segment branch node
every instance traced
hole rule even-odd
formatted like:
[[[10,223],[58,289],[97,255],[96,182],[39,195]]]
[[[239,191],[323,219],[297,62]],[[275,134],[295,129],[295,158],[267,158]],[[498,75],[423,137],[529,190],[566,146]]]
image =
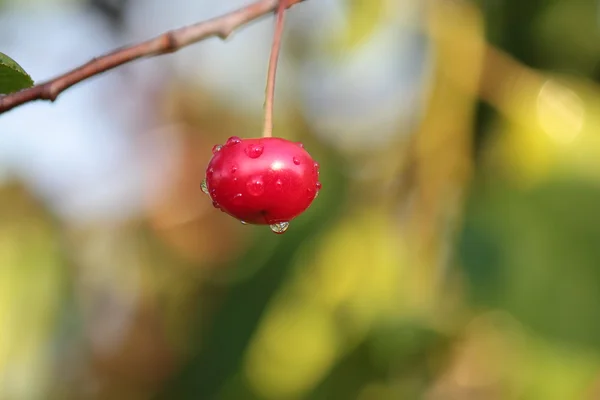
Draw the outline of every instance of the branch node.
[[[221,31],[223,32],[218,32],[217,35],[221,40],[225,40],[229,37],[232,32],[230,31]]]
[[[178,42],[176,37],[174,31],[167,31],[162,35],[162,39],[161,52],[164,53],[172,53],[178,50],[179,46],[178,47]]]

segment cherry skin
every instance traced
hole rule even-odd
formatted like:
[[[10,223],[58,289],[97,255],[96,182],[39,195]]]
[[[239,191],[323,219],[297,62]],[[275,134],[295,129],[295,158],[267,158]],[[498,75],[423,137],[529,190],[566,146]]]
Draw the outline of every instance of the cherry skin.
[[[303,213],[311,204],[318,194],[321,187],[319,180],[319,166],[301,144],[277,137],[242,139],[234,136],[229,138],[224,145],[216,145],[213,149],[213,155],[206,169],[206,179],[202,187],[211,198],[215,207],[245,223],[253,224],[268,225],[277,233],[283,233],[291,220]]]

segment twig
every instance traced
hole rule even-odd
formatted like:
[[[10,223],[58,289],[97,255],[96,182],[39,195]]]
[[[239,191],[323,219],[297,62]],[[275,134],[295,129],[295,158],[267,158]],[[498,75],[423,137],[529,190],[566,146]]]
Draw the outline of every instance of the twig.
[[[214,36],[224,39],[237,29],[275,10],[279,4],[279,0],[259,0],[242,8],[215,18],[167,32],[147,41],[118,49],[90,61],[58,77],[18,92],[6,95],[0,95],[0,114],[31,101],[38,100],[44,100],[55,101],[59,94],[74,85],[94,76],[122,65],[144,57],[151,57],[174,52],[186,46]],[[290,7],[304,0],[287,0],[287,7]]]
[[[276,25],[269,62],[266,88],[265,103],[265,113],[264,122],[263,137],[271,137],[273,129],[273,112],[275,89],[275,84],[278,59],[281,46],[281,39],[283,31],[285,9],[288,7],[289,0],[279,0],[279,5],[277,9]]]

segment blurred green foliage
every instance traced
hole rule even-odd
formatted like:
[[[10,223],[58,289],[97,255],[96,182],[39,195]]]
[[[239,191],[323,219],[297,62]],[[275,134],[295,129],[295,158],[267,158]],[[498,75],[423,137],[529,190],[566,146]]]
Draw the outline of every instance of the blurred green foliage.
[[[545,1],[411,2],[389,9],[384,1],[348,0],[344,23],[328,27],[335,32],[322,48],[348,60],[385,31],[386,15],[422,8],[421,20],[406,23],[425,36],[435,57],[416,127],[397,126],[398,135],[379,148],[357,149],[324,141],[297,108],[279,109],[278,129],[303,143],[320,163],[323,189],[312,207],[280,237],[260,227],[242,226],[213,209],[198,187],[212,145],[258,124],[256,120],[212,99],[207,88],[167,81],[163,100],[149,110],[177,128],[172,131],[185,151],[160,202],[148,206],[146,215],[119,224],[97,222],[81,227],[61,222],[18,183],[8,183],[0,191],[0,399],[6,399],[304,399],[592,399],[600,397],[600,269],[600,163],[600,106],[597,2],[587,1]],[[194,218],[176,224],[180,210],[190,211]]]

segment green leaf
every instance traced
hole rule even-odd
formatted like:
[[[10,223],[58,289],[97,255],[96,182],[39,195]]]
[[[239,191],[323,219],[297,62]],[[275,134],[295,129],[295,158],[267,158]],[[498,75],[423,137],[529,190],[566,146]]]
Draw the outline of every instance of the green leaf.
[[[6,55],[0,52],[0,94],[9,94],[33,86],[34,83],[32,79],[23,69],[18,63]]]

